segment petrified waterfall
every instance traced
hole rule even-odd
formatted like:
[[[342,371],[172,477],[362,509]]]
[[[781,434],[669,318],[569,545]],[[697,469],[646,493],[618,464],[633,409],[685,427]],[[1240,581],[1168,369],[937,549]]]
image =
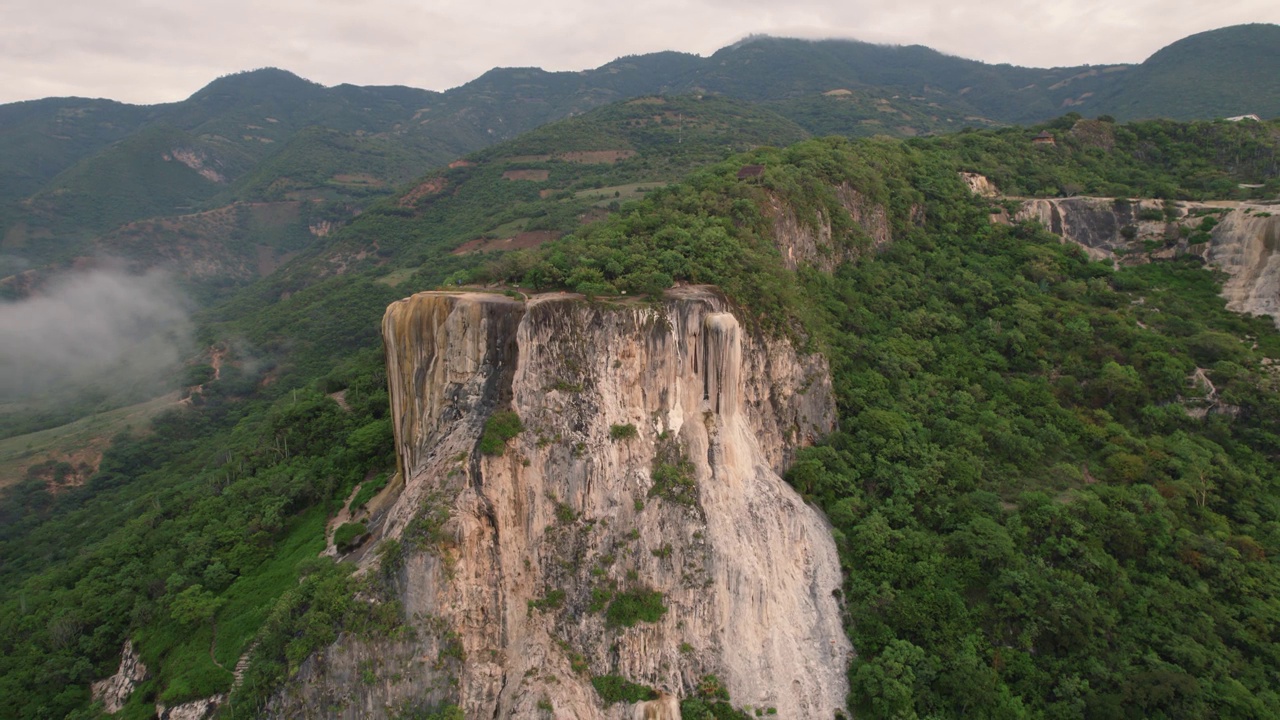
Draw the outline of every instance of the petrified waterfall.
[[[838,604],[839,564],[828,524],[778,477],[797,447],[831,431],[835,409],[824,359],[798,355],[786,340],[764,338],[746,330],[714,289],[681,287],[657,305],[590,303],[565,295],[538,296],[523,304],[498,295],[425,293],[391,305],[383,322],[402,484],[374,523],[364,562],[372,566],[377,538],[402,538],[408,553],[395,583],[412,636],[383,642],[346,637],[304,667],[298,682],[277,700],[280,714],[362,718],[408,704],[455,702],[471,717],[554,717],[630,718],[627,703],[604,704],[590,678],[612,674],[684,697],[707,675],[717,675],[740,707],[775,708],[780,718],[831,718],[844,705],[849,647]],[[499,456],[479,454],[477,443],[487,417],[509,408],[519,415],[525,428]],[[635,624],[609,623],[611,602],[640,593],[660,593],[664,614]],[[407,541],[431,517],[440,541],[426,546]],[[346,681],[373,666],[379,683]],[[655,483],[658,466],[666,467],[675,487]]]
[[[1212,232],[1213,239],[1206,259],[1229,274],[1229,278],[1224,284],[1222,293],[1227,301],[1229,309],[1239,312],[1271,315],[1280,326],[1280,255],[1276,254],[1280,246],[1280,206],[1253,207],[1245,206],[1224,214]]]

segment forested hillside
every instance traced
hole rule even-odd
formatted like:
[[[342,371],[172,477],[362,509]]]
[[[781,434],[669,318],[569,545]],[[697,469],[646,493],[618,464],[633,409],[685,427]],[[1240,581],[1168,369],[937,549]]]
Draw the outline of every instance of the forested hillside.
[[[1213,276],[1194,261],[1181,261],[1112,271],[1033,226],[992,226],[930,146],[808,144],[748,158],[771,168],[764,187],[836,213],[837,204],[822,188],[848,181],[895,207],[897,241],[828,276],[809,271],[797,283],[768,259],[767,223],[734,198],[755,194],[736,185],[729,167],[651,200],[652,206],[603,226],[564,254],[630,269],[610,280],[625,286],[647,271],[625,253],[664,258],[674,250],[686,265],[669,264],[674,276],[719,283],[769,324],[791,311],[832,359],[842,411],[840,431],[803,455],[788,478],[830,513],[844,554],[851,632],[859,657],[852,670],[852,708],[864,716],[1135,717],[1256,717],[1276,713],[1275,642],[1277,477],[1274,470],[1276,381],[1270,364],[1280,342],[1269,320],[1234,317],[1216,296]],[[923,230],[909,223],[908,203],[924,201],[930,221]],[[1205,388],[1191,379],[1204,371],[1220,393],[1205,415]]]
[[[924,139],[804,140],[805,130],[777,113],[720,99],[685,97],[610,106],[467,157],[380,201],[286,267],[201,313],[196,337],[208,351],[190,370],[188,400],[150,425],[120,434],[87,484],[72,487],[37,473],[3,492],[0,522],[0,716],[95,717],[88,685],[114,671],[123,641],[133,639],[153,676],[135,691],[121,717],[151,717],[155,708],[233,690],[232,668],[246,651],[252,660],[223,713],[251,718],[305,660],[344,632],[390,641],[407,637],[406,620],[390,595],[398,546],[382,546],[387,573],[351,577],[350,566],[317,554],[336,541],[324,528],[344,508],[356,518],[394,469],[378,320],[387,304],[418,289],[486,283],[501,291],[574,290],[596,298],[652,296],[674,283],[715,283],[759,332],[785,336],[828,357],[840,412],[839,431],[802,453],[787,479],[831,517],[844,567],[848,631],[859,655],[850,670],[850,710],[866,717],[1263,717],[1280,713],[1276,557],[1280,550],[1277,404],[1280,339],[1270,320],[1227,313],[1213,272],[1188,258],[1114,270],[1032,225],[992,224],[995,200],[971,195],[958,172],[982,172],[1010,193],[1051,196],[1080,193],[1159,198],[1275,197],[1280,130],[1274,123],[1116,123],[1067,117],[1043,126],[977,131]],[[830,252],[848,260],[831,273],[785,267],[775,228],[777,207],[790,207],[802,227],[831,226]],[[841,186],[884,209],[892,241],[875,243],[841,204]],[[735,714],[712,687],[685,716]],[[1031,143],[1042,129],[1057,137],[1052,148]],[[441,708],[405,708],[402,717],[422,717]],[[424,546],[439,541],[429,523],[420,528]]]

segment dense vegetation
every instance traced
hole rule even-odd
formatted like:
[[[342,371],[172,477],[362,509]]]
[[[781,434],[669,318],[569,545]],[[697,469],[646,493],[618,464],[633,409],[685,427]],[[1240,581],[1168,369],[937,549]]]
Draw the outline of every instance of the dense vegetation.
[[[230,666],[256,641],[255,658],[229,712],[248,717],[305,658],[344,631],[395,636],[397,606],[352,602],[356,589],[392,599],[400,544],[382,546],[384,575],[355,580],[344,566],[319,558],[325,523],[340,507],[368,501],[391,467],[391,439],[377,320],[387,303],[417,289],[471,279],[602,294],[658,292],[676,281],[717,283],[764,332],[790,332],[832,359],[842,431],[802,456],[788,479],[832,517],[849,579],[844,590],[859,659],[851,671],[854,708],[869,716],[1257,716],[1276,713],[1277,576],[1276,386],[1263,359],[1279,357],[1280,341],[1268,322],[1225,312],[1212,274],[1186,261],[1116,271],[1093,263],[1035,227],[991,227],[986,202],[968,196],[955,171],[983,171],[1009,191],[1048,196],[1084,192],[1185,198],[1240,193],[1241,181],[1275,192],[1277,132],[1275,124],[1055,122],[1047,126],[1060,140],[1052,149],[1030,145],[1039,128],[973,132],[926,140],[815,141],[750,151],[660,190],[686,170],[777,137],[790,142],[804,133],[779,115],[716,99],[684,98],[607,108],[477,156],[437,175],[443,189],[378,201],[328,245],[202,315],[200,340],[230,348],[219,379],[145,434],[119,438],[88,485],[51,493],[34,477],[5,493],[0,514],[0,717],[88,717],[88,684],[112,672],[123,639],[134,637],[147,664],[163,670],[136,694],[127,716],[231,687]],[[837,245],[856,260],[832,276],[784,270],[771,236],[774,199],[811,225],[829,218]],[[896,240],[878,253],[844,213],[833,188],[843,182],[888,209]],[[544,229],[568,235],[526,252],[450,256],[462,241]],[[612,599],[617,625],[663,613],[663,599],[640,592]],[[732,717],[719,684],[708,681],[689,701],[688,716]],[[1183,408],[1210,405],[1187,379],[1199,368],[1217,388],[1222,405],[1197,420]],[[404,537],[405,546],[430,547],[442,520],[429,514]],[[653,478],[673,496],[684,491],[684,470],[675,460]],[[558,153],[631,150],[616,162],[583,164]],[[518,428],[518,418],[499,417],[494,450]],[[758,180],[737,180],[744,163],[766,166]],[[546,179],[506,179],[509,170],[543,170]],[[460,653],[445,645],[441,662],[460,662]]]
[[[798,489],[821,502],[839,529],[854,643],[861,655],[852,673],[854,707],[873,716],[1134,717],[1259,717],[1280,711],[1276,682],[1277,526],[1276,383],[1261,359],[1280,350],[1280,340],[1268,321],[1228,315],[1206,271],[1191,262],[1113,272],[1092,264],[1035,228],[989,229],[977,213],[959,212],[955,231],[896,245],[881,257],[808,282],[828,314],[843,430],[803,456],[789,476]],[[1232,407],[1195,420],[1184,406],[1203,391],[1187,381],[1197,367],[1205,368]]]
[[[831,358],[841,409],[841,431],[803,455],[788,478],[827,510],[838,530],[857,661],[851,672],[854,710],[871,717],[959,716],[1042,717],[1259,717],[1280,712],[1276,688],[1279,502],[1277,383],[1265,360],[1280,352],[1280,339],[1269,320],[1227,313],[1212,275],[1192,260],[1112,271],[1033,226],[991,226],[984,203],[967,196],[950,166],[998,173],[1024,135],[1001,132],[958,136],[931,143],[809,143],[744,159],[768,166],[761,187],[735,181],[735,159],[526,259],[525,282],[568,285],[586,292],[642,291],[667,281],[716,282],[764,321],[796,316]],[[1274,135],[1237,135],[1239,126],[1151,124],[1120,129],[1168,162],[1120,155],[1105,163],[1069,144],[1048,154],[1022,153],[1056,179],[1132,192],[1154,177],[1174,197],[1203,194],[1198,166],[1228,177],[1221,148],[1256,140],[1268,182],[1274,182]],[[830,187],[848,181],[893,209],[897,239],[887,250],[843,267],[834,277],[808,271],[791,283],[771,251],[760,193],[770,192],[812,212],[838,213]],[[1220,404],[1205,409],[1204,386],[1190,379],[1200,371],[1218,388]],[[906,206],[923,200],[928,221],[914,226]],[[845,228],[836,241],[858,243],[857,229]]]

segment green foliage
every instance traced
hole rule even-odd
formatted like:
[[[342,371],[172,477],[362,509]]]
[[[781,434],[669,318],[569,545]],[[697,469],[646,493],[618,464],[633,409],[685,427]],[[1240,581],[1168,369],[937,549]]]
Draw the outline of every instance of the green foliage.
[[[528,606],[530,610],[538,610],[542,611],[559,609],[563,605],[565,597],[565,592],[561,589],[554,589],[538,600],[528,600]]]
[[[681,716],[690,720],[750,720],[752,714],[734,708],[730,703],[729,693],[720,680],[715,675],[707,675],[700,679],[693,693],[680,702]]]
[[[591,680],[593,687],[607,706],[617,702],[636,703],[656,699],[658,693],[648,686],[631,682],[622,676],[614,675],[604,675],[600,676],[592,676]]]
[[[334,532],[334,536],[333,541],[339,552],[348,552],[356,548],[368,530],[363,523],[355,522],[349,522],[341,525]]]
[[[909,144],[945,158],[959,169],[978,172],[987,176],[1002,192],[1011,195],[1050,197],[1073,194],[1176,199],[1224,199],[1249,197],[1253,190],[1240,188],[1239,183],[1263,183],[1275,175],[1280,139],[1269,126],[1259,123],[1142,121],[1123,125],[1106,125],[1099,136],[1095,121],[1073,120],[1054,146],[1041,146],[1030,152],[1029,135],[1034,129],[1013,128],[956,134],[930,140],[909,140]],[[1138,220],[1168,220],[1168,205],[1164,214],[1148,207],[1138,211]]]
[[[502,455],[505,450],[506,442],[515,437],[525,429],[519,417],[515,412],[508,411],[496,412],[486,420],[483,432],[479,442],[479,449],[482,454],[494,456]]]
[[[170,613],[177,622],[184,625],[192,625],[210,622],[225,602],[224,598],[218,598],[198,584],[189,587],[176,595],[170,603]]]
[[[680,455],[674,462],[656,461],[651,471],[652,485],[648,493],[648,497],[656,497],[686,505],[696,504],[698,499],[698,489],[693,475],[694,465],[686,458]]]
[[[409,523],[402,535],[404,542],[415,549],[439,554],[448,539],[445,527],[451,517],[450,509],[439,494],[429,494],[423,501],[423,505],[416,517]]]
[[[354,513],[364,508],[370,500],[380,492],[386,485],[388,481],[388,477],[386,473],[382,473],[373,479],[362,483],[358,491],[352,499],[348,507],[349,511]],[[385,425],[384,421],[379,421],[378,425]]]
[[[592,589],[590,601],[587,608],[587,612],[592,613],[603,611],[608,605],[609,601],[613,599],[614,593],[613,588],[603,587],[594,587]]]
[[[638,430],[634,424],[628,423],[620,425],[617,424],[611,425],[609,433],[610,439],[614,441],[623,440],[629,440],[638,437]]]
[[[659,591],[644,589],[636,589],[615,594],[606,609],[606,626],[611,628],[622,627],[631,627],[640,622],[658,622],[668,609],[663,603],[663,594]]]

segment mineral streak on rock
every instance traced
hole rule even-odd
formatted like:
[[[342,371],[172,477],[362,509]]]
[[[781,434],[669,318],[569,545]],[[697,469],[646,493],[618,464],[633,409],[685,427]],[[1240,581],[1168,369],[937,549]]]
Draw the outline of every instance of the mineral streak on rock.
[[[1253,207],[1251,212],[1245,212],[1246,206],[1233,209],[1223,215],[1214,228],[1207,258],[1210,263],[1231,275],[1224,284],[1222,293],[1230,310],[1246,313],[1271,315],[1280,327],[1280,256],[1276,255],[1280,243],[1280,206]]]
[[[825,359],[798,354],[786,339],[765,337],[742,324],[716,290],[678,287],[657,304],[590,303],[567,295],[538,296],[523,304],[500,296],[423,293],[390,306],[383,324],[403,490],[374,532],[401,539],[408,552],[395,586],[414,637],[386,642],[345,637],[305,666],[272,706],[279,716],[377,717],[406,704],[456,702],[468,717],[530,718],[546,716],[622,719],[646,708],[602,703],[590,676],[618,675],[683,698],[708,674],[719,676],[737,705],[776,709],[779,718],[830,718],[844,705],[851,648],[841,623],[839,562],[828,523],[779,478],[797,448],[832,430],[835,407]],[[487,417],[510,408],[526,427],[498,456],[479,454],[477,443]],[[609,603],[651,592],[659,592],[665,612],[641,622]],[[437,543],[420,543],[422,516],[444,520]],[[378,682],[358,681],[358,668],[377,667]]]

